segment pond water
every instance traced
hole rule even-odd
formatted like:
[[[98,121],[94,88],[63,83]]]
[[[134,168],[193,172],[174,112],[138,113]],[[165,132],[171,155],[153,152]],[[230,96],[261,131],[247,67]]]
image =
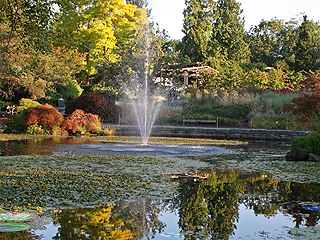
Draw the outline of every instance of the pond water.
[[[164,157],[177,157],[186,162],[200,162],[204,164],[197,171],[207,178],[196,181],[192,178],[172,179],[170,183],[177,186],[173,194],[169,197],[162,198],[158,196],[145,196],[128,199],[120,199],[102,204],[83,207],[52,208],[26,221],[13,224],[24,224],[29,227],[22,231],[10,232],[1,232],[6,227],[0,225],[0,239],[165,239],[169,238],[186,239],[320,239],[320,207],[320,184],[313,182],[296,181],[293,173],[291,180],[284,180],[267,171],[252,169],[247,163],[260,161],[267,162],[277,162],[285,166],[284,156],[288,147],[270,147],[252,144],[228,147],[175,145],[157,144],[145,148],[139,145],[111,144],[69,139],[45,139],[40,141],[12,141],[0,142],[1,160],[12,164],[15,158],[5,156],[28,155],[82,155],[86,154],[105,155],[120,155],[124,154],[141,155],[148,155]],[[316,171],[320,171],[319,165],[315,165],[311,168],[317,167]],[[145,165],[140,172],[144,173]],[[0,174],[1,179],[5,174]]]

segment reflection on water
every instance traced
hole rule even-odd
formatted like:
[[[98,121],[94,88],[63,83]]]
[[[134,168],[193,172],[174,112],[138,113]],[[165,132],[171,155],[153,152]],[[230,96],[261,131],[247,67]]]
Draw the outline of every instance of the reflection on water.
[[[133,239],[163,239],[172,238],[193,240],[194,239],[295,239],[288,231],[295,227],[302,228],[320,225],[320,215],[318,211],[307,210],[304,206],[320,205],[320,184],[306,184],[276,180],[263,172],[257,173],[239,172],[231,170],[223,170],[226,162],[239,161],[246,159],[278,160],[283,157],[284,151],[248,146],[242,149],[233,148],[240,154],[229,155],[195,156],[189,159],[212,162],[212,168],[202,170],[208,179],[199,181],[179,180],[179,187],[174,197],[167,200],[141,198],[132,202],[120,201],[97,207],[77,209],[64,209],[45,213],[50,215],[51,223],[43,222],[45,229],[35,228],[27,231],[0,233],[0,239]],[[40,142],[32,141],[10,142],[0,142],[1,155],[34,154],[52,154],[65,153],[71,151],[84,142],[75,142],[71,139],[45,139]],[[310,239],[320,239],[320,235]],[[33,226],[32,219],[29,224]]]
[[[53,225],[46,230],[29,231],[13,233],[4,233],[0,235],[3,239],[17,239],[22,233],[29,237],[23,239],[39,239],[40,235],[49,237],[44,239],[163,239],[170,237],[182,239],[294,239],[288,232],[290,228],[316,226],[319,222],[320,216],[319,212],[304,209],[302,203],[320,202],[320,184],[300,184],[275,180],[263,173],[255,174],[241,174],[234,172],[223,172],[217,173],[211,169],[209,179],[199,182],[184,180],[180,182],[180,186],[175,197],[169,200],[142,199],[132,202],[121,201],[93,208],[66,210],[59,210],[51,213]]]
[[[63,154],[69,152],[63,152],[63,148],[60,147],[67,146],[73,146],[76,144],[80,144],[84,141],[77,140],[70,138],[66,138],[54,137],[52,138],[39,138],[24,140],[4,141],[0,141],[0,156],[26,155],[44,155]]]
[[[231,151],[219,147],[211,146],[205,146],[197,145],[197,146],[173,144],[149,144],[147,147],[140,144],[102,143],[86,140],[78,140],[71,138],[58,138],[52,138],[36,139],[20,141],[0,141],[0,155],[4,156],[17,155],[56,155],[69,154],[76,155],[81,154],[110,155],[155,156],[189,156],[221,154],[229,153]]]

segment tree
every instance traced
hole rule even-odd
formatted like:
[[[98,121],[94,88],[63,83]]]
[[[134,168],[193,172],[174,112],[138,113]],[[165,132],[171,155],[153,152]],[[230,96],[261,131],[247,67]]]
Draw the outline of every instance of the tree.
[[[212,1],[204,0],[186,0],[185,2],[187,7],[184,11],[184,17],[183,32],[185,35],[182,40],[184,47],[183,51],[184,55],[188,58],[193,62],[202,62],[206,60],[208,56],[209,46],[212,29],[212,16],[211,18],[212,9],[210,5]]]
[[[126,0],[127,5],[128,4],[135,5],[139,8],[147,8],[148,4],[148,0]]]
[[[119,55],[115,52],[118,42],[126,43],[132,40],[132,33],[137,27],[139,23],[146,23],[146,11],[134,5],[124,4],[122,0],[108,0],[96,1],[92,0],[86,1],[82,0],[64,1],[58,1],[60,9],[59,21],[56,27],[61,39],[58,44],[67,46],[70,48],[77,48],[80,52],[88,54],[86,57],[87,71],[89,75],[95,73],[95,66],[100,61],[104,61],[114,63],[119,60]]]
[[[282,34],[285,28],[285,25],[283,21],[284,20],[272,19],[268,21],[263,20],[256,26],[251,28],[248,34],[248,42],[250,43],[251,59],[252,63],[262,63],[266,65],[266,66],[275,67],[278,60],[282,59],[281,52],[283,44],[282,39]]]
[[[51,5],[53,1],[51,0],[4,0],[0,2],[0,26],[1,24],[0,32],[0,39],[2,51],[9,51],[14,42],[17,38],[25,41],[25,44],[35,43],[39,47],[46,42],[45,38],[48,33],[48,27],[52,19],[52,12]],[[27,35],[33,38],[26,38]]]
[[[297,43],[295,49],[295,71],[301,71],[303,70],[307,72],[311,70],[314,71],[319,67],[318,59],[319,61],[319,52],[318,48],[320,43],[320,38],[315,35],[315,26],[308,19],[307,21],[307,16],[304,16],[303,22],[298,29],[298,36]]]
[[[2,99],[16,102],[22,97],[30,97],[34,99],[38,97],[44,97],[45,89],[49,86],[43,78],[37,74],[43,66],[39,66],[39,61],[48,49],[49,45],[50,32],[48,28],[51,22],[52,12],[50,6],[51,0],[15,0],[5,0],[0,2],[0,77],[1,81],[0,86]]]
[[[242,5],[234,0],[218,0],[214,9],[213,16],[213,25],[211,39],[211,56],[218,59],[232,60],[237,61],[243,62],[248,60],[249,54],[249,46],[244,40],[245,35],[244,26],[244,19],[240,16],[243,10],[239,7]]]

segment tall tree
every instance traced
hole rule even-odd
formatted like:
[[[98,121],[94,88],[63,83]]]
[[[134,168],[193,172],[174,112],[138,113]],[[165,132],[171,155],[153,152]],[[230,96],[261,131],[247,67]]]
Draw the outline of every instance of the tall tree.
[[[307,72],[311,70],[314,71],[318,68],[319,64],[317,61],[319,57],[319,50],[318,50],[320,38],[316,36],[315,32],[315,25],[310,22],[305,15],[303,22],[298,30],[298,37],[296,46],[295,51],[295,71],[301,71],[303,70]]]
[[[184,16],[183,31],[185,35],[182,40],[184,47],[183,51],[185,56],[186,56],[193,62],[201,62],[206,60],[208,56],[209,45],[212,28],[212,5],[211,7],[212,1],[206,0],[185,0],[186,8],[184,11]]]
[[[1,97],[5,100],[15,101],[19,97],[30,97],[35,98],[40,97],[44,97],[44,90],[49,84],[37,73],[40,73],[39,69],[43,67],[39,64],[42,57],[48,49],[49,45],[48,37],[50,32],[49,27],[52,19],[51,0],[4,0],[0,2],[0,79]]]
[[[251,28],[248,34],[248,41],[250,44],[251,58],[251,62],[256,63],[261,63],[267,66],[275,67],[278,60],[283,59],[281,54],[283,45],[282,34],[285,28],[284,20],[272,19],[269,21],[262,20],[258,25]]]
[[[58,1],[60,8],[60,15],[59,22],[57,25],[57,30],[60,34],[61,39],[60,44],[64,45],[67,44],[71,48],[76,48],[81,52],[87,52],[87,68],[88,74],[94,73],[97,62],[102,60],[110,62],[117,62],[119,58],[115,51],[118,42],[123,42],[125,43],[132,40],[132,33],[136,28],[140,22],[144,23],[147,21],[146,16],[146,11],[134,5],[128,4],[123,4],[123,0],[103,0],[99,1],[91,0],[87,1],[83,0],[77,1],[79,0],[66,1],[62,0]]]
[[[211,50],[213,57],[218,58],[222,58],[226,60],[242,61],[246,61],[249,56],[249,46],[244,40],[245,35],[244,26],[244,18],[240,16],[243,11],[241,8],[241,4],[233,0],[218,0],[214,9],[212,35],[212,39]]]

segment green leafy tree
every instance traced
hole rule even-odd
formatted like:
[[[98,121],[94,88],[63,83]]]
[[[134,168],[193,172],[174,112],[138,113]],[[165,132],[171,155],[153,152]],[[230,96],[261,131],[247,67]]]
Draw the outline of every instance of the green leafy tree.
[[[193,62],[203,62],[208,58],[209,50],[210,37],[212,32],[212,16],[211,18],[212,10],[212,1],[204,0],[186,0],[185,2],[187,7],[184,11],[184,16],[183,31],[185,35],[182,40],[184,47],[183,52],[185,56]]]
[[[4,100],[17,102],[21,97],[33,98],[44,97],[45,89],[49,84],[42,77],[38,75],[40,66],[39,62],[44,53],[48,48],[49,44],[50,32],[48,28],[51,22],[52,12],[50,6],[51,2],[48,0],[37,0],[33,1],[29,0],[24,1],[20,0],[13,1],[11,0],[5,0],[0,2],[0,81],[1,96]]]
[[[248,34],[248,42],[250,43],[251,59],[252,63],[262,63],[266,65],[266,66],[275,67],[277,61],[282,59],[281,52],[283,44],[282,37],[282,32],[284,31],[285,27],[283,20],[272,19],[268,21],[262,20],[258,25],[251,28]]]
[[[220,88],[229,89],[241,88],[244,84],[245,74],[244,69],[243,69],[238,61],[228,60],[224,60],[212,59],[207,63],[219,72],[219,75],[215,72],[202,74],[202,78],[201,82],[203,83],[203,87],[213,89],[215,90]]]

